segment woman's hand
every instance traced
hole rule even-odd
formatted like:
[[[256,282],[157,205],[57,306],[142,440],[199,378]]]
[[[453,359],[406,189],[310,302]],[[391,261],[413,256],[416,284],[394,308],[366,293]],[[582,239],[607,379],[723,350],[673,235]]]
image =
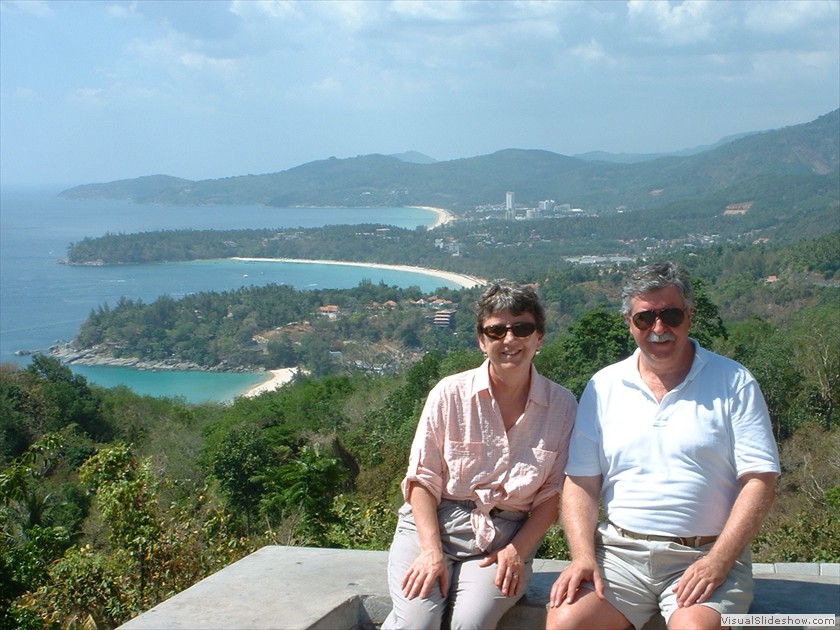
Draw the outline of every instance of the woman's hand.
[[[439,578],[441,591],[444,597],[448,594],[449,586],[449,572],[444,561],[442,553],[438,548],[421,552],[412,564],[402,582],[403,593],[406,598],[410,600],[416,597],[427,598],[436,582]]]
[[[505,597],[519,595],[524,578],[525,566],[519,553],[512,543],[500,550],[492,552],[479,564],[484,568],[496,562],[498,566],[495,583]]]

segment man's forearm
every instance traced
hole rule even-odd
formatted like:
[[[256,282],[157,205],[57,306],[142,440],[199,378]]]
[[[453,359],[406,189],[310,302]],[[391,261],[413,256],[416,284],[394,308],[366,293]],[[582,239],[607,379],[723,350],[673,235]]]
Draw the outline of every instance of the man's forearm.
[[[743,551],[751,542],[771,508],[775,498],[775,473],[756,473],[747,475],[742,478],[742,487],[719,537],[709,553],[709,559],[721,563],[729,571]]]
[[[564,485],[562,505],[564,531],[571,551],[572,559],[593,558],[595,553],[594,534],[598,519],[598,506],[601,482],[600,477],[568,477]]]

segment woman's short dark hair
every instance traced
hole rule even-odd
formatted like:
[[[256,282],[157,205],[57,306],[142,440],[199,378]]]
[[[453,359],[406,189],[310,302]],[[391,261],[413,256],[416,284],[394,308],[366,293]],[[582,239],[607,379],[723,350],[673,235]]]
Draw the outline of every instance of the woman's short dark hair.
[[[490,283],[474,306],[477,333],[481,334],[484,323],[488,318],[507,309],[514,317],[526,312],[533,315],[537,331],[544,334],[545,330],[545,311],[533,286],[516,284],[506,280],[496,280]]]
[[[629,275],[622,290],[622,314],[627,315],[631,312],[633,299],[640,295],[671,286],[676,286],[682,294],[686,308],[695,308],[695,298],[689,273],[677,263],[669,262],[659,262],[638,268]]]

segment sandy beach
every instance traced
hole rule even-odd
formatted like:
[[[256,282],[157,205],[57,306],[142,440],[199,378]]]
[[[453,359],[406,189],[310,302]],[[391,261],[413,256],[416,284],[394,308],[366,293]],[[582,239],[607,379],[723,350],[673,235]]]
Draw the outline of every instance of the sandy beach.
[[[486,280],[469,275],[408,265],[396,265],[347,261],[300,259],[286,258],[261,258],[233,257],[231,260],[261,262],[281,262],[336,265],[355,266],[403,271],[429,275],[449,281],[465,288],[486,284]]]
[[[249,389],[244,395],[247,397],[252,397],[257,396],[263,393],[273,391],[292,381],[297,372],[297,368],[283,368],[279,369],[270,370],[271,378]]]
[[[408,206],[410,207],[430,211],[435,213],[437,217],[436,222],[428,229],[433,229],[439,226],[446,224],[455,220],[455,216],[448,212],[447,210],[440,208],[428,206]]]

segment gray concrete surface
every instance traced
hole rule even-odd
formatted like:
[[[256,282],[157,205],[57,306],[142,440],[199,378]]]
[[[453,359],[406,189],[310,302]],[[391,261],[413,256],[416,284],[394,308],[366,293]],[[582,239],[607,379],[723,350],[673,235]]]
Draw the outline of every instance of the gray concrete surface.
[[[170,630],[181,629],[232,630],[236,629],[271,630],[345,630],[375,628],[382,622],[390,609],[386,578],[387,552],[269,546],[261,549],[200,582],[121,626],[125,630]],[[751,613],[790,613],[835,614],[835,628],[840,611],[840,564],[755,564],[756,596]],[[544,628],[545,608],[551,586],[566,562],[537,559],[534,566],[534,578],[527,594],[501,621],[499,630]],[[664,627],[660,617],[645,626],[647,630]],[[773,626],[778,629],[803,626]]]

